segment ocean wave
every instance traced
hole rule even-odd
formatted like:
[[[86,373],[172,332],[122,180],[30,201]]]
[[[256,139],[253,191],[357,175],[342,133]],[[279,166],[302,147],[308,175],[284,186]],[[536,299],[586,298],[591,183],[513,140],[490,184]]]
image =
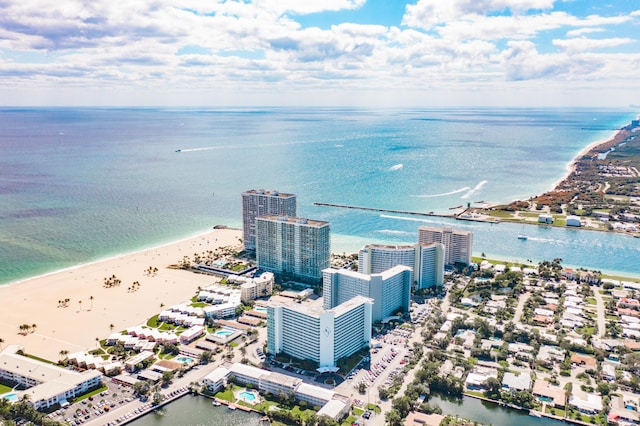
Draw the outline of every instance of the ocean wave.
[[[382,229],[384,230],[377,230],[374,232],[389,235],[411,235],[409,236],[415,235],[415,232],[402,231],[400,230]]]
[[[439,197],[456,194],[462,192],[467,191],[471,189],[470,187],[462,187],[464,188],[457,189],[449,192],[437,194],[414,195],[411,195],[411,197],[424,198],[430,198]]]
[[[469,197],[475,193],[476,192],[482,189],[482,187],[489,181],[485,180],[482,180],[484,181],[479,182],[474,188],[469,190],[469,191],[460,197],[463,199],[465,199]]]

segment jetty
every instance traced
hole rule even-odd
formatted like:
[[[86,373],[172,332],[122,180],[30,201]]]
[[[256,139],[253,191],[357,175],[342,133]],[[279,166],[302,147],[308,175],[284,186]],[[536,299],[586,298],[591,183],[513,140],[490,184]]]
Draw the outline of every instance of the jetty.
[[[420,212],[391,209],[369,207],[330,203],[314,202],[313,205],[327,207],[351,209],[357,210],[399,214],[408,215],[428,217],[433,217],[448,218],[458,220],[495,223],[501,222],[498,218],[468,212],[468,208],[456,213],[436,213],[432,211],[428,212]],[[458,209],[463,208],[463,206],[457,206],[450,209]]]
[[[456,216],[454,213],[448,214],[436,213],[432,211],[428,212],[416,212],[400,210],[392,209],[388,209],[368,207],[339,204],[328,203],[314,202],[313,205],[319,206],[351,209],[358,210],[400,214],[433,217],[454,218],[455,220]]]

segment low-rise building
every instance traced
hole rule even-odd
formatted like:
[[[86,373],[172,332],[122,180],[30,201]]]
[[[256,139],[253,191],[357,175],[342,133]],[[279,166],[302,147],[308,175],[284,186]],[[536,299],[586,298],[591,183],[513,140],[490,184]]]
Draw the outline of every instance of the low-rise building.
[[[537,379],[534,385],[532,392],[533,394],[539,401],[544,402],[555,407],[561,408],[565,407],[566,403],[566,394],[565,390],[557,386],[552,386],[547,382],[541,379]]]
[[[529,372],[520,373],[519,375],[509,372],[505,372],[503,378],[502,387],[506,390],[514,392],[523,391],[528,391],[531,387],[531,376]]]
[[[58,404],[63,407],[69,405],[68,400],[79,396],[99,386],[103,376],[98,370],[86,370],[82,372],[78,372],[42,362],[19,354],[23,347],[16,345],[10,345],[0,352],[0,380],[6,383],[15,384],[20,384],[25,390],[15,392],[19,397],[26,396],[35,409],[45,409]]]
[[[468,375],[465,381],[465,385],[468,390],[482,390],[486,388],[486,385],[489,378],[498,379],[498,373],[497,369],[489,367],[476,366]]]

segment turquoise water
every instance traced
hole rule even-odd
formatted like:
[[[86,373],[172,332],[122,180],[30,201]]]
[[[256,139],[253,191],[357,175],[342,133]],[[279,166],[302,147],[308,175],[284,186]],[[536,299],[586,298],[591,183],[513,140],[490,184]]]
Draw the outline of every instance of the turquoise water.
[[[256,399],[255,393],[247,391],[242,391],[244,392],[239,393],[239,396],[249,402],[254,402]]]
[[[220,331],[216,331],[214,334],[221,336],[227,336],[233,334],[233,331],[225,330],[218,330]]]
[[[18,402],[19,400],[19,398],[17,394],[13,393],[7,393],[3,395],[2,394],[2,398],[7,400],[10,402]]]
[[[254,307],[254,310],[260,312],[267,312],[267,309],[264,307]]]
[[[565,264],[637,275],[640,240],[620,235],[543,228],[527,229],[528,241],[517,240],[522,226],[476,224],[313,206],[314,201],[402,210],[448,212],[450,207],[481,201],[506,202],[544,192],[566,173],[566,166],[585,145],[612,135],[613,131],[637,116],[635,111],[578,109],[404,109],[374,110],[331,108],[183,109],[1,108],[0,113],[0,247],[0,284],[7,283],[198,234],[217,224],[241,227],[241,191],[253,188],[277,189],[298,194],[298,215],[331,222],[333,252],[354,252],[367,243],[415,243],[420,224],[449,224],[474,231],[474,253],[518,260],[563,258]]]
[[[189,357],[179,356],[181,357],[176,357],[176,361],[183,363],[191,363],[194,361],[193,358]]]

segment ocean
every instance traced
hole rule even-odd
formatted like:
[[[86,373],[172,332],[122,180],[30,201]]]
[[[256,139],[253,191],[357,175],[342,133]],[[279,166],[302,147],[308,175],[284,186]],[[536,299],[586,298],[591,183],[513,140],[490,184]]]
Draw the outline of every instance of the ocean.
[[[478,202],[504,203],[545,192],[566,174],[568,164],[579,151],[594,141],[605,139],[637,116],[637,111],[609,109],[440,108],[420,109],[280,108],[0,108],[0,285],[195,235],[217,224],[241,227],[241,191],[261,188],[298,194],[298,215],[331,222],[333,252],[354,252],[364,243],[415,243],[418,225],[427,224],[449,224],[474,231],[474,253],[513,260],[563,259],[566,264],[639,277],[640,239],[599,232],[530,227],[527,242],[516,238],[522,227],[502,223],[496,225],[313,206],[314,201],[398,210],[447,213],[450,207]]]

